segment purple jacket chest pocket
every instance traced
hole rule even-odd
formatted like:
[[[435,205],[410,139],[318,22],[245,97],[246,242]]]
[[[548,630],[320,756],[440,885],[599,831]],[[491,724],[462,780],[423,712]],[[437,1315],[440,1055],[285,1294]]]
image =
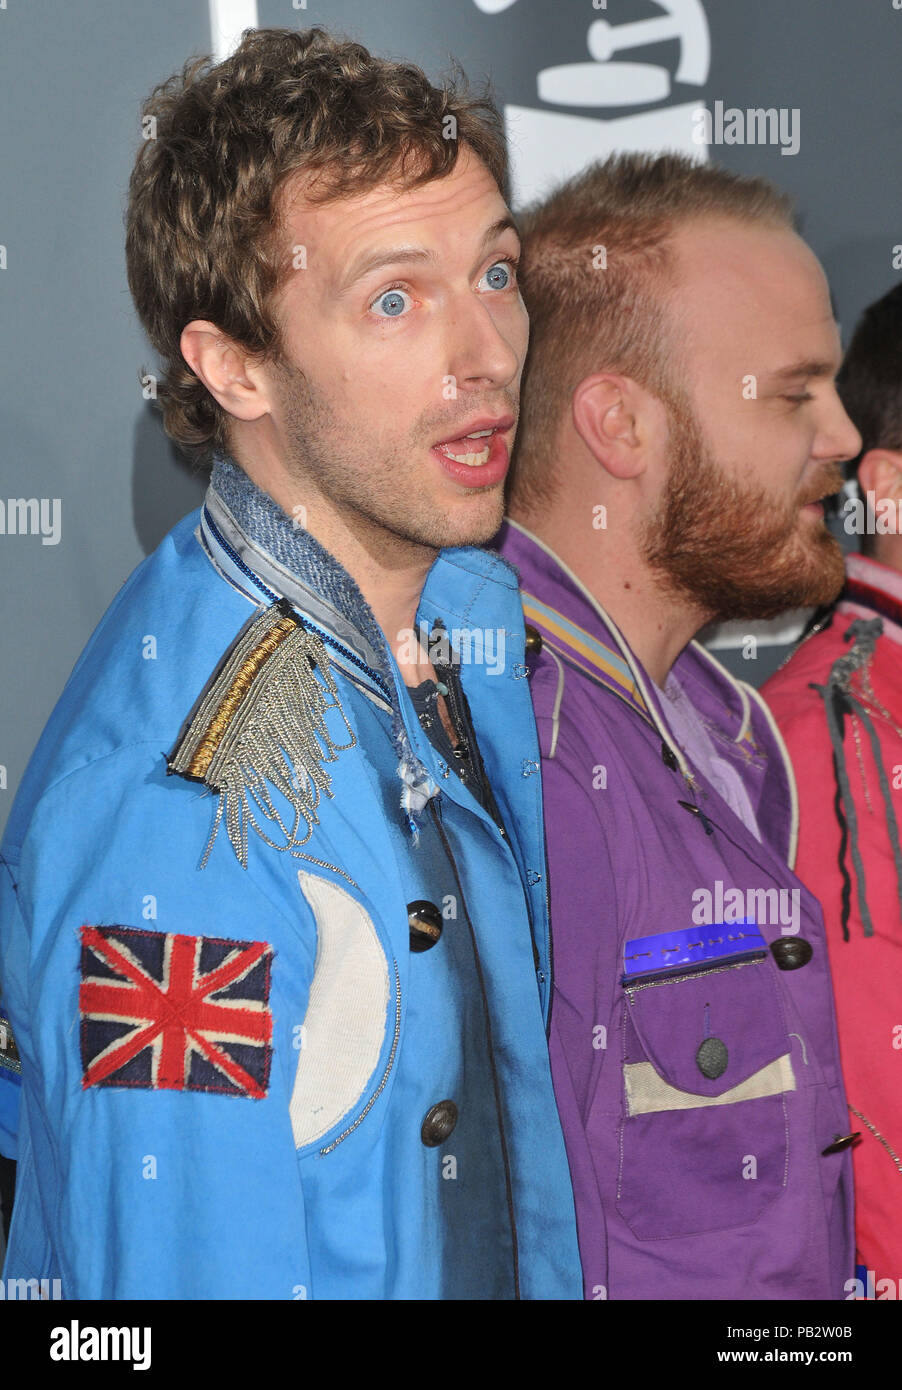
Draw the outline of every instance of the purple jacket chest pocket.
[[[665,973],[624,987],[623,1109],[616,1208],[638,1239],[651,1240],[722,1230],[752,1222],[781,1194],[787,1180],[788,1134],[785,1093],[795,1089],[788,1032],[769,954],[761,952],[751,959],[711,964],[701,971]]]

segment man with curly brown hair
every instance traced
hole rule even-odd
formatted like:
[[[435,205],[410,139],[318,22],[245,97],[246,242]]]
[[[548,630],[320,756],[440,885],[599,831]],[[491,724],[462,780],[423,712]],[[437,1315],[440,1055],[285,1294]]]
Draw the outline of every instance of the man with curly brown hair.
[[[250,31],[226,62],[195,61],[150,96],[130,190],[127,239],[128,284],[162,367],[159,396],[169,436],[214,466],[204,506],[179,524],[123,587],[75,669],[23,781],[3,846],[0,971],[23,1070],[18,1189],[5,1273],[59,1279],[66,1298],[558,1298],[581,1294],[572,1193],[547,1059],[548,927],[537,737],[526,683],[524,624],[512,567],[477,547],[498,529],[528,327],[516,280],[519,240],[505,201],[506,161],[498,114],[489,101],[318,31]]]

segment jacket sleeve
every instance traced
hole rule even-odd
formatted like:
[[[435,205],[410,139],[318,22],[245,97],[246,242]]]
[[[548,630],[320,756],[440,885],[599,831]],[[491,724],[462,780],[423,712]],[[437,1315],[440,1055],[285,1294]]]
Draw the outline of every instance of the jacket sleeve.
[[[145,744],[96,760],[52,787],[37,804],[20,852],[7,850],[14,887],[4,884],[0,924],[0,969],[22,1060],[23,1133],[17,1199],[5,1271],[8,1277],[60,1277],[64,1297],[78,1299],[311,1297],[303,1197],[289,1114],[294,1029],[303,1021],[315,951],[315,927],[300,898],[288,924],[276,879],[259,859],[242,871],[223,832],[205,869],[198,869],[214,805],[196,786],[166,778],[158,748]],[[207,987],[218,968],[221,989]],[[291,949],[272,950],[274,937]]]

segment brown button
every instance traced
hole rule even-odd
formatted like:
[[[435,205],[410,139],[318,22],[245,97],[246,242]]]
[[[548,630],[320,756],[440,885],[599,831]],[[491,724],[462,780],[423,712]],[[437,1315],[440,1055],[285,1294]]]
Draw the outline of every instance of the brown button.
[[[822,1152],[824,1156],[841,1152],[855,1144],[859,1140],[861,1136],[860,1132],[855,1132],[844,1136],[837,1136],[833,1143],[826,1147]]]
[[[525,647],[527,652],[531,652],[537,654],[542,650],[543,644],[543,637],[537,628],[527,623],[525,626]]]
[[[415,953],[422,953],[435,945],[441,936],[443,925],[441,913],[436,905],[426,900],[415,900],[407,905],[408,915],[410,950]]]
[[[785,971],[790,971],[803,967],[812,959],[813,949],[808,941],[800,937],[783,937],[770,943],[770,949],[779,968]]]
[[[443,1143],[452,1133],[456,1125],[458,1117],[458,1110],[456,1104],[450,1100],[445,1100],[433,1106],[428,1112],[423,1121],[421,1129],[421,1140],[428,1147],[434,1147]]]
[[[677,770],[679,766],[678,760],[673,750],[667,743],[662,741],[661,751],[663,760],[667,766],[673,770]]]

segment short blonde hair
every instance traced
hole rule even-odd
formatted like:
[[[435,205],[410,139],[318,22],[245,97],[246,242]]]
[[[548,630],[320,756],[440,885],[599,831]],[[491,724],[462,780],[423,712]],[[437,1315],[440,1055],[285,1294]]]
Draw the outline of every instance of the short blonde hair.
[[[794,225],[791,200],[763,179],[749,178],[675,154],[655,155],[629,153],[596,162],[519,217],[524,245],[520,284],[530,319],[530,347],[524,372],[520,421],[510,484],[510,502],[526,513],[549,503],[560,485],[554,471],[555,447],[565,413],[577,384],[595,371],[609,370],[630,376],[670,404],[684,406],[685,396],[678,384],[678,347],[668,321],[667,298],[674,282],[669,240],[678,225],[699,217],[718,216],[788,228]]]

